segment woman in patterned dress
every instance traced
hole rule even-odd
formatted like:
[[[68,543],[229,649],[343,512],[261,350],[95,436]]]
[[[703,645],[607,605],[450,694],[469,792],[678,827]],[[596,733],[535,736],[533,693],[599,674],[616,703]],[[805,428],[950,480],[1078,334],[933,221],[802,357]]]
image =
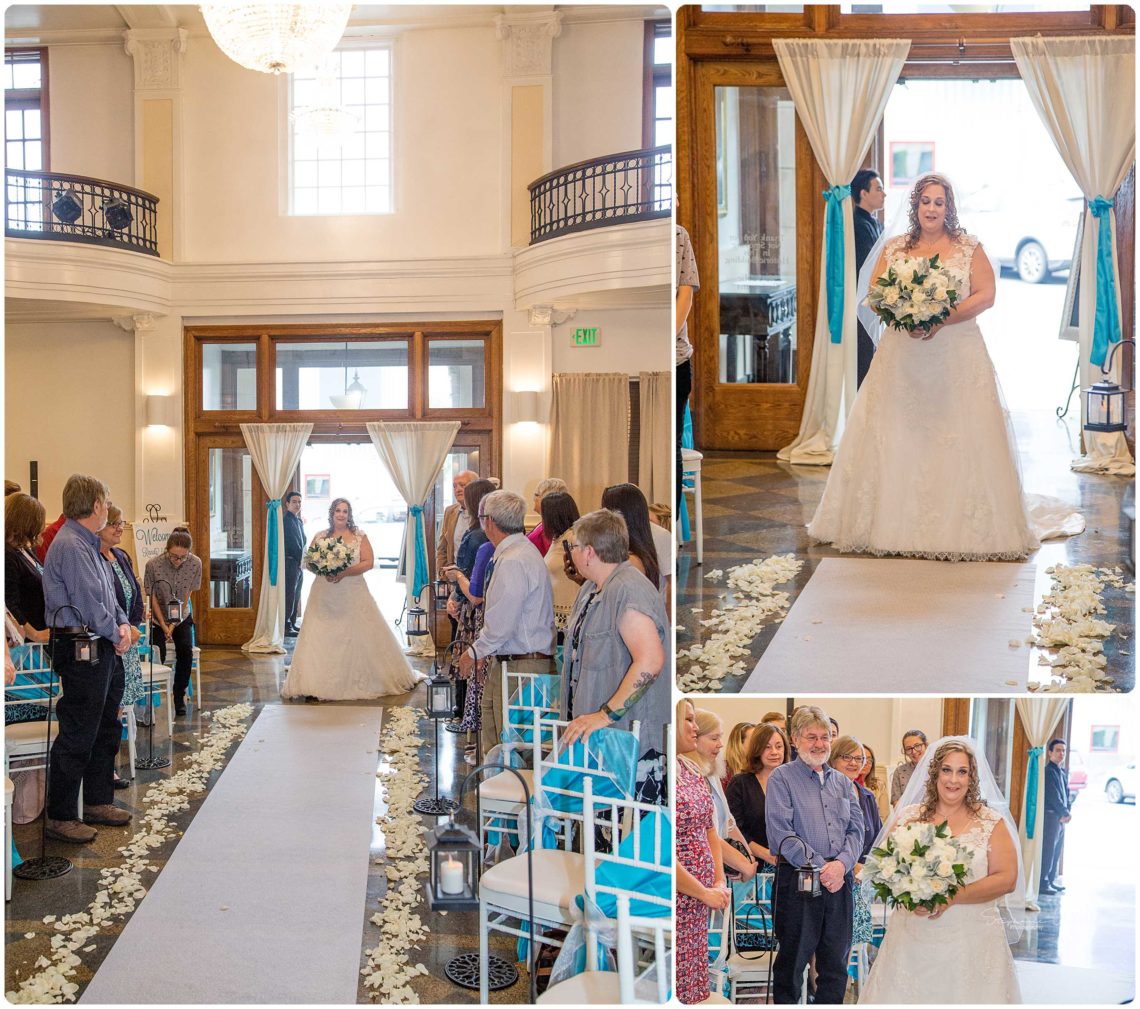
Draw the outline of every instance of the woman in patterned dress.
[[[856,880],[882,826],[877,801],[873,793],[857,781],[865,762],[864,750],[858,739],[844,734],[833,741],[829,765],[852,780],[853,801],[858,803],[863,815],[864,835],[863,849],[855,868]],[[872,926],[871,911],[865,886],[855,885],[854,890],[852,945],[870,942],[872,937]]]
[[[696,1004],[709,996],[708,948],[708,909],[724,909],[729,905],[722,860],[712,854],[721,848],[716,831],[712,794],[701,770],[685,755],[677,757],[676,814],[677,904],[675,940],[676,995],[683,1004]],[[680,700],[676,714],[677,750],[692,752],[696,746],[698,727],[692,702]]]

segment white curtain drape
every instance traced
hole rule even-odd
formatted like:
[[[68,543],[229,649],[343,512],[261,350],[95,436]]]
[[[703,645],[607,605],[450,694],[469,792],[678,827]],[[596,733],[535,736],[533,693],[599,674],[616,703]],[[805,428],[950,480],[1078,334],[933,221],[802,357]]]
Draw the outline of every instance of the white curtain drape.
[[[1043,749],[1038,755],[1036,772],[1031,781],[1028,766],[1025,783],[1025,793],[1022,800],[1019,833],[1019,838],[1025,875],[1026,891],[1025,895],[1026,906],[1035,910],[1040,881],[1041,841],[1043,826],[1045,762],[1047,755],[1043,750],[1064,713],[1069,700],[1060,697],[1048,698],[1037,696],[1030,698],[1018,698],[1015,703],[1030,747]],[[1033,836],[1029,837],[1029,826],[1027,808],[1031,793],[1036,796],[1036,808],[1033,820]]]
[[[550,423],[550,459],[547,473],[564,479],[583,513],[596,509],[606,486],[629,481],[629,377],[620,373],[565,373],[553,375]]]
[[[285,588],[284,525],[281,513],[280,499],[287,489],[313,427],[311,423],[289,424],[241,424],[241,431],[260,481],[268,498],[264,559],[258,608],[253,637],[241,646],[245,650],[258,653],[284,653]]]
[[[773,43],[784,78],[816,158],[830,187],[847,187],[862,163],[884,111],[892,87],[897,80],[910,47],[910,40],[827,41],[804,39],[774,39]],[[857,390],[856,279],[852,199],[848,195],[841,198],[843,246],[842,342],[833,343],[829,323],[827,292],[827,239],[825,233],[811,369],[799,433],[795,440],[777,453],[781,460],[804,464],[829,465]]]
[[[673,500],[672,486],[675,474],[674,451],[672,440],[673,408],[672,391],[672,374],[667,372],[641,372],[639,376],[639,408],[640,424],[639,447],[639,485],[649,502],[668,503]]]
[[[1135,41],[1133,37],[1011,38],[1013,56],[1033,102],[1061,156],[1086,199],[1079,269],[1079,359],[1082,391],[1101,379],[1101,366],[1091,361],[1096,315],[1101,226],[1088,204],[1099,197],[1111,202],[1135,159]],[[1085,456],[1072,463],[1075,470],[1133,476],[1136,468],[1122,433],[1085,432]],[[1108,210],[1117,320],[1120,316],[1120,284],[1114,211]],[[1119,379],[1119,354],[1113,362],[1113,378]],[[1082,395],[1082,424],[1085,419],[1084,399]],[[1118,327],[1113,340],[1121,337]]]
[[[408,507],[404,551],[411,574],[406,580],[409,605],[418,597],[424,586],[430,582],[430,573],[427,562],[428,547],[421,510],[430,494],[460,427],[459,421],[423,422],[380,422],[368,422],[366,428],[376,450]]]

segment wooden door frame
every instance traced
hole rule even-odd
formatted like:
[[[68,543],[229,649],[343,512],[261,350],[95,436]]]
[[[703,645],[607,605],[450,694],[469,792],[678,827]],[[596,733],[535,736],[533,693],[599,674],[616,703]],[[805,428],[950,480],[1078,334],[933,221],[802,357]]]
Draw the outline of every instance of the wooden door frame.
[[[695,374],[691,399],[695,439],[701,447],[725,449],[776,449],[790,442],[797,434],[811,371],[818,292],[813,285],[798,283],[804,272],[818,273],[823,218],[813,219],[807,194],[827,185],[813,155],[806,133],[797,115],[795,123],[797,325],[796,382],[785,384],[719,382],[719,332],[712,332],[719,317],[719,261],[715,155],[698,161],[691,188],[695,188],[695,204],[708,209],[692,220],[689,228],[702,284],[695,297],[690,324],[694,339]],[[707,64],[696,67],[693,96],[700,109],[697,120],[705,125],[699,149],[715,153],[715,96],[717,87],[785,87],[783,78],[774,62],[742,61],[725,67]],[[787,431],[778,428],[769,439],[779,444],[759,445],[753,432],[756,414],[769,415],[790,408],[798,412]],[[713,438],[709,429],[714,396],[717,408],[753,421],[753,425],[741,423]],[[757,402],[761,391],[766,400]]]
[[[961,14],[950,19],[945,14],[840,14],[839,5],[806,5],[803,13],[703,12],[697,4],[687,4],[677,12],[676,121],[678,221],[689,230],[698,259],[698,268],[716,278],[715,198],[710,207],[699,197],[706,192],[701,161],[694,161],[694,152],[711,150],[707,140],[712,102],[702,103],[700,92],[704,64],[766,66],[782,85],[783,80],[771,41],[776,38],[911,38],[912,47],[900,78],[936,77],[970,79],[1019,77],[1009,39],[1022,36],[1135,35],[1135,12],[1126,5],[1093,5],[1088,12]],[[709,357],[704,331],[719,314],[710,299],[717,295],[714,284],[704,284],[694,300],[689,329],[696,335],[694,367],[698,376],[691,398],[696,444],[709,447],[702,433],[703,382],[719,378],[719,371],[703,359]],[[810,289],[811,315],[798,326],[799,340],[814,332],[824,209],[822,200],[812,199],[800,207],[799,146],[797,142],[797,242],[810,235],[811,272],[797,274],[797,290]],[[1133,246],[1135,238],[1134,191],[1128,190],[1118,205],[1117,229],[1122,290],[1132,293],[1135,281]],[[1135,322],[1133,297],[1123,300],[1122,326],[1125,338],[1132,335]],[[817,190],[823,188],[823,176],[811,156]],[[706,238],[710,219],[713,223],[711,248]],[[797,248],[797,271],[804,269]],[[797,377],[806,382],[806,369]],[[804,307],[801,293],[797,309]]]
[[[485,465],[489,475],[502,472],[503,416],[502,320],[331,324],[245,324],[218,326],[186,326],[183,331],[184,453],[186,476],[185,513],[193,536],[200,544],[209,538],[208,475],[203,469],[201,445],[217,438],[231,438],[242,446],[241,423],[312,422],[311,438],[321,441],[347,442],[370,441],[365,424],[378,420],[459,420],[458,442],[473,434],[490,447]],[[277,342],[358,342],[387,337],[405,336],[408,341],[409,398],[407,410],[284,411],[276,409],[275,350]],[[428,340],[469,338],[486,340],[484,406],[467,410],[433,409],[428,405]],[[217,343],[252,343],[256,345],[256,404],[251,410],[202,411],[202,346]],[[243,622],[241,631],[227,624],[222,642],[209,629],[208,582],[195,600],[195,611],[204,617],[199,639],[203,644],[238,644],[252,636],[260,596],[264,530],[255,518],[251,609],[235,610]],[[254,517],[264,514],[268,500],[255,472],[253,506]]]

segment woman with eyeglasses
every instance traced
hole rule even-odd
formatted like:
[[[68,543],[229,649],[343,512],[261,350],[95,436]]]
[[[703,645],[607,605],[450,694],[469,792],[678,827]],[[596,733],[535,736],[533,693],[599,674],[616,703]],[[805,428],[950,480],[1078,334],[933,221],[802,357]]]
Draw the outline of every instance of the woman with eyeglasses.
[[[121,703],[123,707],[139,703],[146,695],[142,674],[138,643],[141,635],[138,628],[144,619],[143,593],[128,555],[120,546],[125,525],[121,510],[113,504],[108,503],[107,523],[99,533],[100,553],[111,569],[112,581],[119,605],[127,615],[131,628],[131,645],[117,661],[123,663],[124,687]],[[115,788],[129,788],[129,781],[119,777],[116,772],[114,779]],[[148,724],[149,712],[145,712],[139,720],[141,724]]]
[[[671,629],[658,588],[631,564],[629,540],[624,519],[618,512],[602,509],[581,517],[570,530],[572,563],[587,580],[580,589],[568,624],[563,663],[563,710],[570,723],[562,737],[566,745],[606,726],[631,729],[634,721],[640,722],[639,759],[635,797],[643,801],[665,803],[665,730],[670,718],[671,676],[662,672],[670,669]]]
[[[455,565],[443,568],[442,575],[455,585],[446,611],[457,623],[448,675],[456,682],[456,716],[448,723],[451,731],[467,733],[464,756],[466,762],[474,765],[477,735],[480,725],[480,710],[485,662],[477,665],[474,678],[470,681],[459,676],[457,659],[467,652],[482,628],[483,604],[483,579],[475,576],[483,573],[494,549],[483,528],[483,499],[497,488],[491,480],[483,478],[468,483],[463,492],[465,512],[473,518],[456,551]]]
[[[881,828],[882,822],[874,795],[858,781],[865,761],[864,748],[854,736],[842,735],[833,741],[829,765],[851,780],[853,799],[862,811],[864,831],[862,852],[853,869],[854,877],[858,880],[862,867]],[[862,886],[856,885],[853,890],[854,901],[852,944],[870,942],[872,937],[871,911]]]
[[[150,607],[151,621],[150,644],[157,649],[161,661],[165,664],[168,642],[172,641],[175,649],[175,666],[171,691],[175,714],[186,715],[185,693],[191,677],[194,621],[190,606],[191,593],[201,588],[202,574],[202,560],[192,553],[192,540],[189,530],[183,525],[172,530],[166,541],[164,552],[148,561],[144,570],[144,589]],[[170,621],[167,606],[174,601],[181,603],[182,620]]]
[[[899,801],[927,747],[927,738],[923,732],[917,728],[904,733],[902,741],[903,763],[897,766],[892,776],[890,794],[890,799],[892,807]]]

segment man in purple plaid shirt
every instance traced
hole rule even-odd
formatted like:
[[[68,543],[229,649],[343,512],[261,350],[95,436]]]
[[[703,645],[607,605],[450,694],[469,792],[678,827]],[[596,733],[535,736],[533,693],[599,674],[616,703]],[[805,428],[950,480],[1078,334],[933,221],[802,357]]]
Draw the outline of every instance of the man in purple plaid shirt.
[[[783,1004],[799,1003],[804,969],[814,954],[817,974],[816,1003],[841,1004],[845,996],[853,917],[853,868],[862,852],[863,818],[847,778],[827,765],[831,747],[831,726],[827,714],[815,706],[803,706],[793,714],[789,730],[798,758],[775,769],[769,779],[764,803],[769,850],[778,855],[774,912],[778,948],[773,969],[775,1002]],[[795,869],[809,865],[820,868],[821,895],[814,897],[797,889]]]

